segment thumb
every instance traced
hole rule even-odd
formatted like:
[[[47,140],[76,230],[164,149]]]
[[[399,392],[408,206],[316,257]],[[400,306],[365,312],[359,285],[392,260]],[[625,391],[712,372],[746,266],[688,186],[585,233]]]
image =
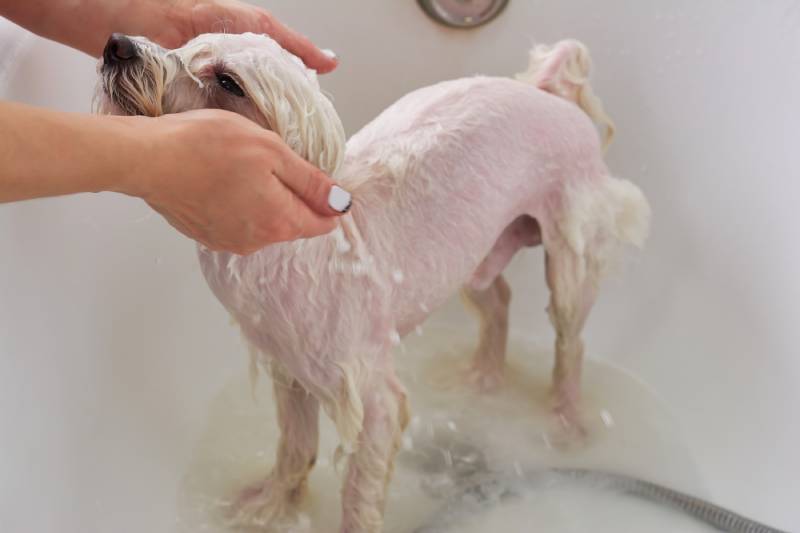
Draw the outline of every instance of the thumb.
[[[277,178],[283,183],[314,211],[320,215],[327,216],[337,216],[348,212],[352,204],[352,198],[350,193],[337,185],[332,179],[319,169],[302,158],[286,146],[283,165],[274,171]]]

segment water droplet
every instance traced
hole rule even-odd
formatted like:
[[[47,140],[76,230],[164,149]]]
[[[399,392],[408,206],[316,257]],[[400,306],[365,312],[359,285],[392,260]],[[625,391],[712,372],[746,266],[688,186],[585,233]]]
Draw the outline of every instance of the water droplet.
[[[604,409],[600,412],[600,416],[605,426],[609,428],[615,426],[615,422],[610,412],[609,411]]]
[[[403,449],[407,451],[411,451],[413,448],[413,441],[411,437],[407,435],[406,435],[402,437],[402,445]]]
[[[337,250],[338,252],[343,254],[349,252],[351,249],[351,244],[347,241],[343,239],[342,239],[338,241],[337,246]]]
[[[448,421],[447,423],[447,427],[452,431],[454,432],[457,431],[457,427],[454,421]]]
[[[452,453],[448,450],[443,450],[444,460],[445,458],[445,463],[448,468],[452,468],[453,464],[453,462]]]
[[[423,329],[421,325],[417,325],[415,328],[415,333],[419,336],[421,336],[423,333]]]
[[[402,271],[398,269],[395,269],[392,273],[392,278],[395,283],[398,284],[402,283],[404,276]]]
[[[401,339],[398,331],[396,330],[392,330],[389,335],[390,343],[391,341],[392,345],[396,346],[400,344],[400,339]]]

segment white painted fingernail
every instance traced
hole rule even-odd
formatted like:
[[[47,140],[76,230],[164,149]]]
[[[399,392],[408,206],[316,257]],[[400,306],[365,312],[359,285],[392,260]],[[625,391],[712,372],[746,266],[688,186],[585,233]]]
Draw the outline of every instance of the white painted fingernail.
[[[321,49],[322,53],[328,57],[328,58],[336,60],[338,57],[336,53],[329,49]]]
[[[332,209],[340,213],[346,213],[350,208],[352,204],[352,198],[350,193],[337,185],[334,185],[329,193],[328,204]]]

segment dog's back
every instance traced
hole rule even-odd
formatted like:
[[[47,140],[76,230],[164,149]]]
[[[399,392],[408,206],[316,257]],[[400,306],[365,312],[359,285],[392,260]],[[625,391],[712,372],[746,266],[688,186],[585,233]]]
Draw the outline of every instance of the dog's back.
[[[535,214],[540,223],[549,221],[557,198],[576,181],[607,175],[598,135],[588,116],[571,102],[527,84],[507,78],[472,77],[445,82],[407,94],[349,140],[341,177],[343,185],[353,191],[357,201],[353,215],[379,268],[387,273],[398,271],[414,283],[394,285],[399,332],[406,331],[463,284],[492,249],[503,230],[522,214]]]

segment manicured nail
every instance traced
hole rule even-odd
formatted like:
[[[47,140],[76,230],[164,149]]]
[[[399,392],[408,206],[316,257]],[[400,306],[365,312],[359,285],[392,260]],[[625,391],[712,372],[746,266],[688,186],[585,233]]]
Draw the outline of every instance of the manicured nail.
[[[335,211],[342,214],[347,212],[350,210],[352,203],[352,198],[350,193],[335,184],[330,191],[328,201],[328,205]]]
[[[336,53],[329,49],[321,49],[322,53],[331,59],[335,60],[339,59]]]

